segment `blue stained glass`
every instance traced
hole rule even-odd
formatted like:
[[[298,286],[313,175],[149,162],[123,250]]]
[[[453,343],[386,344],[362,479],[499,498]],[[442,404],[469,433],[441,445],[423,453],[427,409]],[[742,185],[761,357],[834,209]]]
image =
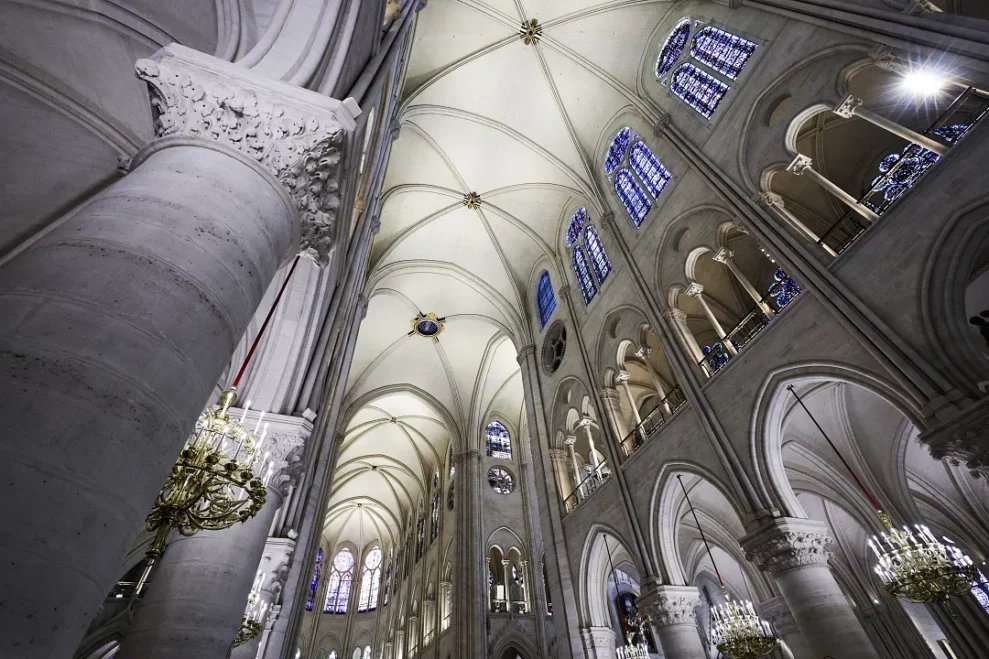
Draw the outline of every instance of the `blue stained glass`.
[[[487,455],[491,457],[509,459],[511,458],[511,444],[510,433],[504,425],[497,421],[492,421],[486,428],[485,433],[487,448]]]
[[[682,54],[686,46],[690,31],[690,20],[684,19],[673,29],[665,42],[657,61],[656,70],[657,77],[662,77],[668,73]]]
[[[608,258],[598,234],[593,226],[588,226],[585,231],[585,243],[591,258],[591,264],[599,282],[603,283],[612,270],[612,266]]]
[[[715,27],[707,26],[695,34],[690,53],[693,57],[733,80],[741,73],[750,57],[754,53],[757,44]]]
[[[597,290],[589,270],[585,254],[579,246],[574,251],[572,257],[572,265],[586,306],[596,296]]]
[[[417,537],[416,544],[416,560],[417,562],[422,559],[425,543],[425,520],[422,514],[422,505],[420,501],[420,515],[418,519],[416,537]]]
[[[310,592],[308,596],[306,607],[306,611],[312,611],[314,607],[315,599],[318,588],[320,576],[321,566],[324,554],[322,548],[319,548],[316,556],[310,587]]]
[[[551,281],[548,272],[543,272],[539,280],[537,288],[537,299],[540,315],[541,327],[545,326],[556,307],[556,300]]]
[[[350,573],[347,573],[342,576],[338,596],[336,602],[336,607],[334,612],[338,614],[344,614],[347,612],[351,587],[352,583],[352,578]]]
[[[644,143],[638,142],[632,146],[630,154],[630,163],[632,168],[645,184],[648,190],[657,198],[659,197],[673,176]]]
[[[702,352],[705,357],[712,372],[712,374],[717,372],[728,363],[730,356],[720,343],[716,343],[713,350],[707,345],[702,348]]]
[[[388,605],[390,596],[390,590],[392,575],[392,564],[393,563],[389,562],[386,572],[386,578],[385,583],[383,605],[386,606]]]
[[[344,548],[334,557],[332,565],[333,569],[328,578],[326,596],[324,607],[324,613],[346,613],[348,604],[352,580],[352,569],[354,565],[354,557],[349,549]]]
[[[440,496],[438,488],[434,488],[434,494],[432,500],[432,509],[430,531],[430,541],[435,540],[438,534],[440,503]]]
[[[682,64],[672,75],[671,88],[674,93],[706,118],[710,118],[713,114],[730,87],[691,64]]]
[[[630,173],[626,170],[620,170],[615,177],[614,186],[617,194],[635,226],[641,226],[644,219],[651,209],[652,204]]]
[[[605,163],[605,170],[607,174],[611,174],[622,162],[624,158],[630,142],[638,137],[630,128],[624,126],[616,135],[609,148]]]
[[[951,144],[955,143],[960,137],[966,133],[971,126],[970,124],[953,124],[943,126],[935,130],[934,133],[942,138],[947,142]]]
[[[568,247],[573,246],[579,238],[586,220],[586,208],[580,207],[573,213],[566,235],[566,243]]]
[[[915,144],[908,144],[900,154],[894,153],[888,155],[881,160],[878,167],[880,174],[871,182],[869,191],[862,201],[868,207],[880,215],[888,209],[890,205],[913,187],[932,166],[938,162],[939,156]]]
[[[802,292],[800,286],[792,279],[788,276],[782,268],[778,268],[774,274],[774,278],[775,282],[770,286],[769,292],[775,302],[778,309],[781,309],[786,306],[797,296]]]

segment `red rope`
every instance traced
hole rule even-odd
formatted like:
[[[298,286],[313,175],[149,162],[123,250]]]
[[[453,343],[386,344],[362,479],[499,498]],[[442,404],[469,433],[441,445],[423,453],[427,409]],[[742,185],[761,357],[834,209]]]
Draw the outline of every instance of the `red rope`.
[[[261,339],[286,288],[299,261],[299,256],[297,255],[288,273],[285,278],[273,303],[238,372],[232,384],[233,389],[238,386],[251,359],[256,350]]]
[[[881,508],[852,469],[848,462],[844,458],[838,449],[811,413],[795,390],[791,384],[786,387],[794,396],[798,402],[811,419],[814,424],[823,436],[833,451],[837,456],[864,495],[877,513],[882,513]]]

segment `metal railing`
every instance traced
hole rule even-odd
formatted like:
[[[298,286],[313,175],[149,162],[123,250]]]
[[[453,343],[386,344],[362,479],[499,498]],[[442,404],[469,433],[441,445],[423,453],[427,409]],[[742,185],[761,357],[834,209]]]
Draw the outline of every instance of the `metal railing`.
[[[610,477],[611,471],[607,464],[607,461],[603,461],[594,468],[589,469],[588,474],[577,486],[574,490],[564,501],[564,507],[567,514],[571,513]]]
[[[868,191],[857,202],[881,216],[914,187],[941,158],[936,154],[911,142],[900,154],[890,154],[879,163],[880,175],[874,179]],[[957,143],[965,134],[989,112],[989,99],[979,94],[972,88],[967,88],[923,134],[950,145]],[[818,242],[840,255],[871,225],[858,213],[850,209],[822,235]]]
[[[626,456],[630,456],[664,425],[667,420],[686,402],[680,387],[674,387],[660,402],[621,442],[621,446]]]
[[[697,364],[711,377],[720,371],[735,356],[727,347],[727,342],[731,342],[736,354],[756,336],[765,327],[771,323],[771,319],[764,309],[768,307],[777,315],[795,298],[802,292],[800,286],[780,268],[775,273],[776,280],[767,293],[727,334],[725,338],[714,342],[711,347],[705,346],[707,351]]]

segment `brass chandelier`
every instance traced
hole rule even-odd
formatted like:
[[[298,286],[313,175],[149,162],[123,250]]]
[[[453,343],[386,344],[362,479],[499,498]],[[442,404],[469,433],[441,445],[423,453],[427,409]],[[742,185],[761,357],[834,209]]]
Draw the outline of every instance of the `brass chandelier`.
[[[978,579],[978,572],[971,559],[953,545],[948,546],[937,539],[926,525],[915,524],[912,531],[906,524],[901,528],[894,527],[892,520],[879,506],[795,391],[793,385],[787,387],[824,437],[875,511],[886,530],[869,540],[869,546],[876,555],[877,563],[874,569],[889,595],[918,603],[947,605],[949,598],[967,593]]]
[[[264,412],[260,414],[254,429],[248,432],[243,425],[251,403],[247,402],[238,421],[230,420],[229,409],[236,401],[236,389],[300,260],[297,256],[287,274],[230,388],[224,390],[215,406],[208,406],[199,416],[192,432],[171,471],[146,519],[146,529],[155,535],[147,553],[148,561],[135,589],[134,598],[140,596],[156,560],[161,556],[170,533],[175,530],[185,536],[191,536],[202,530],[218,531],[254,517],[266,502],[266,487],[272,475],[267,453],[262,452],[268,425],[261,428]]]
[[[769,623],[758,616],[751,602],[747,601],[735,601],[731,598],[723,580],[682,480],[682,476],[678,474],[677,478],[696,524],[720,585],[726,603],[711,608],[712,622],[711,636],[716,648],[729,659],[752,659],[768,655],[776,648],[779,642]]]
[[[246,610],[242,618],[241,624],[232,646],[237,647],[257,637],[263,629],[264,618],[268,605],[260,600],[260,590],[265,576],[261,575],[256,579],[249,596]]]

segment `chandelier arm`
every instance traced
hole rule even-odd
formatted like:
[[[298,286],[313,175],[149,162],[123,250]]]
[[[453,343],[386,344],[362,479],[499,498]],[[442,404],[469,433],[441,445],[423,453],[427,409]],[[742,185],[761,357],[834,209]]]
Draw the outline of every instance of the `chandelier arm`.
[[[682,481],[682,476],[678,473],[677,478],[689,507],[699,531],[706,550],[711,561],[723,592],[727,591],[726,590],[724,582],[716,563],[703,530],[700,524],[695,511],[690,500],[686,489]]]
[[[842,455],[838,449],[796,392],[793,385],[788,385],[787,388],[808,415],[826,441],[869,502],[878,514],[882,515],[881,508],[865,486]]]
[[[238,386],[245,371],[258,345],[290,280],[300,259],[300,255],[296,255],[291,267],[282,284],[276,297],[263,322],[261,327],[250,348],[231,386],[234,389]]]

